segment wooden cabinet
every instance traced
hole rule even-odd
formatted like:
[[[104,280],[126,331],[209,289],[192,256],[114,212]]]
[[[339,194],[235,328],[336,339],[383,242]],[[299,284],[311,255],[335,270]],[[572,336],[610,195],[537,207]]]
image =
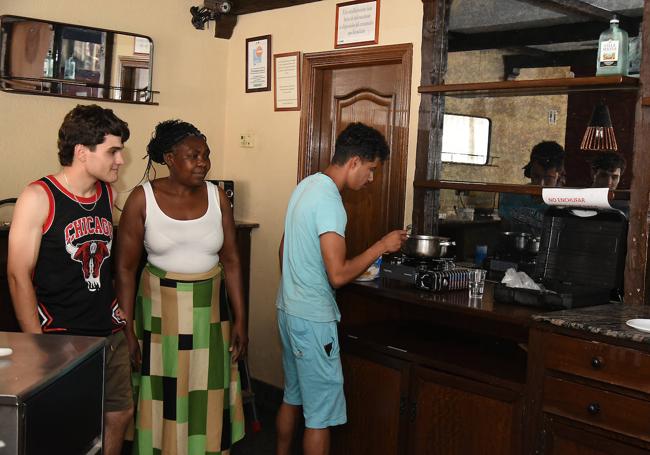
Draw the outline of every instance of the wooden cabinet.
[[[336,455],[405,455],[454,454],[479,455],[520,454],[522,449],[523,421],[523,388],[499,386],[479,371],[479,365],[472,374],[472,365],[465,365],[467,374],[457,374],[458,369],[445,355],[426,357],[420,353],[397,347],[406,345],[393,330],[395,346],[383,342],[380,337],[368,336],[375,331],[359,332],[367,336],[356,337],[343,336],[343,353],[342,358],[349,423],[334,430],[332,434],[332,453]],[[438,348],[443,352],[452,349],[444,338],[440,336]],[[485,356],[491,360],[491,354],[486,352]]]
[[[650,453],[650,385],[647,379],[650,356],[641,346],[637,349],[632,345],[613,338],[608,339],[592,337],[583,332],[558,332],[544,328],[537,328],[531,331],[531,367],[529,371],[529,403],[532,415],[530,436],[535,451],[551,454],[582,454],[590,453],[607,454]]]
[[[11,301],[8,282],[7,269],[8,241],[8,228],[2,227],[0,230],[0,331],[19,331],[19,327]]]
[[[408,363],[385,356],[359,353],[357,349],[351,348],[351,352],[341,355],[345,381],[344,387],[347,404],[348,424],[333,429],[332,446],[332,454],[398,455],[404,453],[399,449],[404,446],[403,430],[407,405]]]
[[[520,439],[522,422],[522,412],[521,401],[518,393],[479,382],[462,378],[431,369],[415,366],[412,373],[409,407],[409,453],[421,455],[489,454],[493,455],[521,453]]]

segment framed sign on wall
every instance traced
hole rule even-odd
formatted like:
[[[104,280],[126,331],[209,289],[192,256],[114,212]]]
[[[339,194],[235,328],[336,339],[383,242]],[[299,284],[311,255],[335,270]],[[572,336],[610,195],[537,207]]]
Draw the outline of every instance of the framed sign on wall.
[[[250,92],[271,91],[271,35],[265,35],[246,39],[246,93]]]
[[[301,109],[300,96],[300,52],[292,52],[288,53],[278,54],[274,55],[274,72],[273,76],[274,84],[274,111],[292,111]]]
[[[340,48],[373,44],[378,44],[380,9],[380,0],[356,0],[337,4],[336,9],[335,44],[335,48]]]

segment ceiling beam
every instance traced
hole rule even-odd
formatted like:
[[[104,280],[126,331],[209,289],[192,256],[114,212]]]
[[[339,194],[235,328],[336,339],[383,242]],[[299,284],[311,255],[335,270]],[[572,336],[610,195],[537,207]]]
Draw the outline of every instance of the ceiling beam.
[[[449,32],[449,52],[515,47],[571,42],[597,40],[601,32],[605,29],[602,22],[584,22],[577,24],[568,24],[513,30],[467,34],[458,32]],[[632,17],[630,26],[626,29],[631,37],[638,35],[638,26],[641,21],[641,17]]]
[[[221,12],[221,7],[224,2],[223,0],[203,0],[204,7],[213,12],[213,16],[209,20],[215,20],[215,38],[230,39],[237,23],[237,17],[240,15],[287,7],[314,2],[323,0],[229,0],[232,9],[226,13]]]
[[[252,13],[274,9],[304,4],[323,0],[233,0],[233,5],[232,14],[239,15]]]
[[[623,23],[631,19],[630,17],[621,14],[592,4],[581,0],[516,0],[520,2],[529,4],[546,9],[555,11],[563,14],[576,16],[592,20],[609,22],[615,13]]]

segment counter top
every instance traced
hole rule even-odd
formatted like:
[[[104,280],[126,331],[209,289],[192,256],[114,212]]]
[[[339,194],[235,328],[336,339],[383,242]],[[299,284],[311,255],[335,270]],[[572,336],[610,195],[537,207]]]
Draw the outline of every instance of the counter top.
[[[0,359],[0,404],[15,405],[48,385],[58,376],[72,369],[91,354],[104,348],[105,338],[63,335],[43,334],[32,334],[8,332],[0,332],[0,347],[10,347],[14,353]]]
[[[650,319],[650,307],[633,305],[615,304],[608,304],[577,309],[558,311],[542,314],[532,315],[533,320],[544,323],[548,323],[560,327],[568,328],[639,343],[650,344],[650,333],[643,332],[626,325],[627,320],[641,318]]]
[[[483,299],[470,299],[467,290],[444,292],[433,292],[417,289],[412,285],[393,280],[380,279],[366,282],[360,282],[356,281],[349,285],[362,289],[368,293],[387,297],[404,302],[435,309],[450,311],[483,318],[499,320],[525,326],[532,324],[531,316],[540,313],[541,309],[508,304],[495,301],[493,295],[494,283],[486,280],[485,293]]]

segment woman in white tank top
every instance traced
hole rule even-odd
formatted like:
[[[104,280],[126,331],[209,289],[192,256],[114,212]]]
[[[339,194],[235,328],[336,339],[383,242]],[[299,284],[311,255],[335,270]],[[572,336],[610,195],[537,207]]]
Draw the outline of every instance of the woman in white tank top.
[[[230,445],[244,437],[244,423],[237,361],[246,351],[247,339],[241,270],[235,240],[235,225],[230,204],[223,191],[205,179],[210,167],[210,152],[204,135],[192,125],[178,120],[169,120],[158,125],[147,149],[149,157],[148,171],[152,161],[167,165],[170,176],[146,182],[131,193],[125,205],[118,229],[117,284],[118,301],[127,319],[126,334],[133,361],[140,370],[134,374],[134,388],[137,393],[134,445],[140,453],[153,453],[155,448],[163,453],[229,453]],[[136,297],[136,276],[143,249],[147,252],[148,262],[143,271]],[[221,276],[225,276],[226,298],[222,295]],[[194,430],[188,435],[188,426]]]

